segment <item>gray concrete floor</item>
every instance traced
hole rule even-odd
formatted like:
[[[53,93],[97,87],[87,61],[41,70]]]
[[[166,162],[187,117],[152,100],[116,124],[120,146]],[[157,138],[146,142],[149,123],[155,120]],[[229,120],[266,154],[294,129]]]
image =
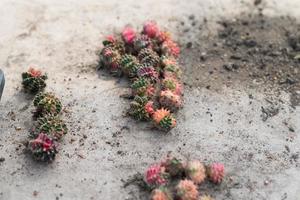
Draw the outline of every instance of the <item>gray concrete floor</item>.
[[[200,21],[205,16],[212,24],[220,18],[234,16],[253,9],[252,1],[222,0],[165,1],[155,0],[140,1],[126,0],[121,1],[115,0],[106,1],[92,0],[83,1],[35,0],[0,0],[0,65],[5,73],[7,82],[0,106],[0,156],[6,159],[0,163],[0,200],[59,199],[83,200],[88,199],[120,200],[129,199],[145,199],[133,185],[125,189],[122,181],[137,172],[143,172],[148,165],[162,158],[170,151],[176,156],[198,158],[208,162],[219,161],[225,164],[228,178],[219,189],[207,190],[217,199],[278,199],[298,200],[300,196],[300,169],[298,160],[292,161],[291,157],[299,152],[300,139],[297,134],[300,128],[300,108],[292,109],[289,104],[289,95],[283,91],[279,96],[271,91],[267,94],[255,89],[244,88],[240,86],[232,87],[220,86],[221,90],[217,92],[198,87],[187,88],[185,94],[185,107],[177,114],[178,126],[169,134],[165,135],[148,128],[149,124],[138,124],[124,115],[128,102],[118,96],[128,90],[125,82],[117,83],[115,79],[97,74],[94,69],[97,63],[96,51],[100,48],[103,37],[112,32],[118,32],[127,22],[138,28],[146,19],[154,19],[163,27],[168,28],[179,41],[189,39],[178,33],[178,23],[193,13]],[[32,108],[31,98],[21,91],[21,74],[29,66],[36,66],[46,72],[49,77],[47,91],[55,92],[62,100],[66,107],[65,118],[68,122],[70,132],[65,138],[56,161],[49,165],[38,164],[23,153],[24,147],[22,143],[28,137],[28,130],[32,124],[31,115]],[[266,15],[290,14],[295,17],[300,17],[300,0],[271,0],[263,2]],[[278,102],[280,113],[264,122],[261,119],[261,106],[269,106],[265,98],[271,98]],[[288,127],[292,127],[296,132],[291,132]],[[249,100],[250,92],[254,98]],[[130,129],[121,129],[126,125]],[[286,152],[286,146],[291,150]]]

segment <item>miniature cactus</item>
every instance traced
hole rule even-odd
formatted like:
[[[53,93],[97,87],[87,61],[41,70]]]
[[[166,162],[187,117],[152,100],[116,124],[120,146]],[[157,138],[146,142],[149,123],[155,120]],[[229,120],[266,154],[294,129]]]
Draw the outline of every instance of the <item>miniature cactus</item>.
[[[164,55],[178,57],[180,52],[180,49],[175,42],[170,39],[166,40],[162,43],[162,51]]]
[[[50,162],[54,160],[57,152],[56,147],[53,140],[45,134],[44,133],[40,133],[36,139],[30,141],[28,145],[28,148],[29,150],[32,154],[34,158],[35,159],[39,161]]]
[[[199,161],[198,160],[188,161],[186,168],[186,173],[189,178],[196,184],[200,184],[205,180],[206,176],[205,166]]]
[[[168,179],[168,175],[165,171],[165,168],[158,164],[155,164],[151,166],[147,169],[145,176],[145,182],[150,186],[158,186],[165,185],[167,183]]]
[[[175,93],[174,94],[178,95],[182,95],[183,91],[183,87],[182,86],[176,78],[171,77],[167,77],[162,80],[162,88],[165,89],[170,90]]]
[[[145,34],[150,38],[154,38],[159,35],[159,29],[156,23],[157,22],[151,21],[149,21],[145,23],[143,27],[143,34]]]
[[[190,180],[181,180],[177,186],[176,189],[176,196],[177,196],[179,200],[197,200],[199,195],[196,185]]]
[[[152,81],[150,82],[154,82],[154,83],[158,81],[158,72],[153,68],[155,67],[147,66],[142,66],[142,67],[138,69],[137,74],[138,77],[144,77],[150,80]]]
[[[139,59],[141,63],[146,65],[156,67],[160,62],[160,58],[156,52],[148,48],[145,48],[141,50],[138,55],[138,59]]]
[[[22,84],[26,92],[31,92],[29,93],[35,94],[43,90],[46,86],[47,75],[43,75],[40,70],[36,70],[36,69],[31,68],[26,72],[22,73]]]
[[[168,131],[172,128],[176,126],[176,120],[171,116],[170,111],[163,108],[162,108],[158,110],[157,110],[153,113],[152,118],[157,127],[163,130]]]
[[[42,116],[48,114],[57,115],[61,112],[62,108],[62,104],[61,104],[60,100],[51,93],[39,93],[35,98],[33,102],[36,109],[35,116]]]
[[[180,96],[175,94],[170,90],[162,90],[159,97],[159,101],[161,106],[166,108],[170,110],[171,111],[175,111],[182,107],[182,100]]]
[[[174,177],[179,176],[180,177],[184,171],[184,166],[182,162],[178,159],[174,157],[170,157],[172,158],[167,158],[166,160],[162,162],[162,166],[166,167],[165,168],[165,171],[170,174],[171,177]]]
[[[126,55],[122,56],[121,63],[122,68],[125,74],[129,76],[130,78],[135,77],[137,76],[137,72],[140,67],[140,65],[138,61],[134,56],[128,54],[124,54]]]
[[[151,200],[173,200],[173,199],[169,191],[165,188],[156,188],[158,189],[154,189],[151,194]]]
[[[67,134],[68,129],[66,125],[63,120],[61,120],[58,116],[50,115],[46,115],[46,116],[38,118],[37,123],[37,128],[38,132],[42,132],[50,136],[54,139],[56,140],[60,140],[65,134]]]
[[[127,28],[126,26],[122,32],[122,37],[125,43],[130,44],[132,44],[136,36],[136,34],[134,30],[134,29],[129,26],[127,26]]]
[[[112,74],[116,75],[120,75],[122,70],[121,67],[121,56],[119,52],[120,51],[118,51],[112,47],[108,46],[109,47],[104,47],[100,54],[100,64],[103,68],[104,67],[109,70]]]
[[[148,48],[151,48],[151,42],[150,38],[146,35],[141,35],[137,37],[136,37],[133,42],[133,46],[135,51],[138,52],[142,49],[150,47]]]
[[[216,184],[220,184],[222,181],[224,177],[224,165],[220,163],[213,163],[212,165],[208,166],[206,172],[207,170],[207,175],[210,181]]]
[[[135,96],[134,101],[131,102],[130,107],[129,114],[135,118],[137,120],[146,120],[150,118],[152,113],[149,109],[149,103],[147,106],[148,101],[149,101],[147,97],[145,96]],[[147,107],[147,111],[146,109]]]

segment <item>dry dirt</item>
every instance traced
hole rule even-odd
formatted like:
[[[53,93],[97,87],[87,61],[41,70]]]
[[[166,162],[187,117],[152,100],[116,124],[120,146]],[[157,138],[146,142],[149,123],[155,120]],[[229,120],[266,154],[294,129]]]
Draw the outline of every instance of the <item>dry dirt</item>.
[[[89,1],[27,0],[19,1],[3,0],[0,3],[0,66],[5,73],[7,82],[0,107],[0,200],[54,199],[79,200],[99,199],[130,200],[146,199],[146,194],[133,184],[123,188],[125,181],[137,172],[143,172],[148,165],[161,159],[168,153],[185,158],[199,158],[206,162],[218,161],[225,163],[227,175],[221,186],[204,185],[200,190],[212,195],[215,199],[276,200],[299,200],[300,196],[300,139],[298,134],[300,127],[299,94],[300,68],[299,54],[300,40],[299,36],[300,2],[296,0],[283,1],[279,0],[263,0],[259,5],[254,5],[254,1],[221,0],[167,1],[138,1],[128,0],[120,2],[116,0],[106,1],[87,0]],[[185,107],[177,114],[178,126],[166,135],[153,129],[147,124],[137,123],[125,115],[128,101],[119,96],[129,91],[126,80],[116,80],[105,73],[96,71],[97,63],[96,53],[101,47],[101,41],[106,34],[120,31],[128,22],[138,29],[146,19],[156,20],[161,26],[170,30],[181,45],[182,53],[180,60],[184,70],[185,94]],[[31,125],[32,98],[21,90],[21,73],[31,65],[36,66],[49,74],[47,91],[55,92],[62,100],[65,106],[64,118],[68,123],[70,131],[60,146],[60,151],[55,162],[49,165],[37,163],[24,153],[24,143]]]

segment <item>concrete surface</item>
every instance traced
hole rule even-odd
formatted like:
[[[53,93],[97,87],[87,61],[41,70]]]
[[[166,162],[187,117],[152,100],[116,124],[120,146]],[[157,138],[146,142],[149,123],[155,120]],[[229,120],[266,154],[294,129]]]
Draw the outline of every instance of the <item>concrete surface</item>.
[[[178,29],[179,22],[193,14],[200,20],[206,17],[212,24],[219,19],[237,15],[243,11],[254,10],[252,1],[222,0],[165,1],[155,0],[140,1],[126,0],[121,1],[115,0],[106,1],[92,0],[83,1],[35,0],[0,0],[0,65],[6,75],[7,82],[0,106],[0,156],[5,159],[0,165],[0,200],[59,199],[73,200],[100,199],[108,200],[145,199],[144,195],[134,185],[123,189],[123,181],[137,172],[143,172],[148,165],[163,158],[169,151],[178,156],[204,159],[205,162],[219,161],[225,164],[228,176],[221,187],[205,190],[217,199],[245,199],[300,200],[300,170],[298,157],[300,141],[298,134],[300,127],[300,107],[290,108],[289,95],[283,91],[278,95],[271,91],[265,93],[255,88],[249,89],[242,86],[228,87],[221,84],[218,91],[210,90],[197,86],[185,89],[185,107],[177,114],[178,126],[167,135],[148,128],[149,124],[138,124],[124,115],[128,102],[118,96],[127,91],[125,80],[119,83],[113,78],[95,72],[97,61],[96,51],[101,48],[101,41],[106,34],[119,31],[127,22],[139,28],[146,19],[154,19],[163,27],[168,28],[179,41],[186,41],[194,36],[184,36]],[[62,100],[65,106],[65,118],[68,123],[70,131],[62,143],[56,161],[49,165],[39,164],[23,153],[24,148],[22,144],[28,135],[28,129],[32,126],[31,114],[32,108],[31,97],[21,91],[21,73],[31,65],[36,66],[49,74],[47,90],[55,92]],[[300,1],[296,0],[283,1],[279,0],[263,1],[265,15],[276,15],[287,14],[300,18]],[[274,100],[280,109],[279,114],[265,121],[261,121],[261,106],[268,106],[266,98]],[[248,98],[250,93],[254,98]]]

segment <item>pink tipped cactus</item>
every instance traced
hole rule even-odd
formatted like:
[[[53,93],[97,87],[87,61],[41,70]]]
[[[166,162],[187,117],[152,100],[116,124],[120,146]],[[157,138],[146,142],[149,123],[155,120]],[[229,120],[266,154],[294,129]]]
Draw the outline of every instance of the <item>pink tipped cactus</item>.
[[[164,54],[176,57],[178,57],[180,52],[180,48],[178,46],[174,41],[170,40],[167,40],[163,42],[162,46],[162,50]]]
[[[158,41],[161,43],[168,40],[171,40],[171,37],[169,32],[164,31],[160,31],[157,37]]]
[[[185,179],[187,180],[181,180],[177,186],[176,189],[176,195],[178,200],[197,200],[199,195],[199,193],[197,189],[197,186],[192,182],[194,181],[189,180]]]
[[[182,86],[176,78],[172,77],[167,77],[163,79],[162,84],[163,88],[166,89],[170,90],[175,93],[173,94],[180,95],[181,95],[183,91],[183,87]]]
[[[207,170],[207,174],[211,182],[215,183],[216,184],[220,184],[222,181],[224,177],[224,165],[220,163],[215,163],[211,165],[210,165]]]
[[[30,141],[28,145],[28,148],[31,152],[36,160],[41,161],[48,162],[53,161],[57,152],[56,147],[57,146],[53,143],[55,142],[45,134],[44,133],[40,133],[36,139]]]
[[[106,40],[112,43],[116,42],[116,38],[112,35],[108,35],[107,37],[106,35]]]
[[[149,21],[145,23],[143,29],[143,33],[147,35],[150,38],[155,38],[159,33],[159,29],[156,23],[157,22],[151,21]]]
[[[136,36],[136,32],[135,31],[132,27],[128,26],[124,28],[122,32],[122,36],[124,41],[126,42],[124,43],[131,44],[132,44]]]
[[[153,67],[149,66],[146,66],[139,68],[137,72],[138,77],[142,77],[149,78],[151,81],[156,82],[158,79],[158,73]]]
[[[205,180],[206,176],[206,172],[205,167],[201,162],[197,160],[193,160],[188,162],[186,168],[186,173],[189,178],[196,184],[200,184]]]
[[[151,200],[173,200],[171,193],[165,188],[156,188],[158,189],[154,189],[151,194]]]
[[[148,101],[144,107],[145,110],[150,116],[153,115],[154,112],[153,101]]]
[[[161,105],[162,106],[166,108],[167,108],[172,111],[176,111],[178,109],[182,107],[182,100],[180,96],[174,93],[170,90],[162,90],[160,94],[159,101]]]
[[[158,164],[156,164],[151,166],[150,166],[146,172],[145,178],[146,183],[151,186],[158,186],[163,185],[167,183],[167,174],[165,172],[165,168]]]

